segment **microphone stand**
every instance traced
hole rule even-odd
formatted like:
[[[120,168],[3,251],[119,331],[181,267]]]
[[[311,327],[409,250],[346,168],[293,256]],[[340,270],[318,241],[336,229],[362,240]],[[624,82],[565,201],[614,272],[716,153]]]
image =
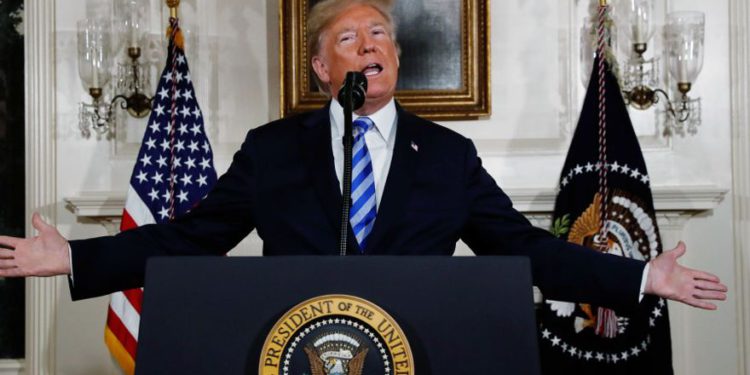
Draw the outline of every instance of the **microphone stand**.
[[[342,200],[340,235],[339,246],[340,256],[345,256],[347,252],[348,242],[348,232],[350,212],[351,208],[352,168],[353,130],[352,120],[353,116],[353,105],[352,90],[349,89],[344,96],[344,101],[341,103],[344,109],[344,135],[343,139],[344,157]]]
[[[344,158],[341,219],[339,247],[341,257],[347,254],[348,243],[348,233],[350,213],[351,209],[352,169],[353,128],[352,127],[353,111],[361,107],[364,103],[367,90],[367,80],[364,74],[354,71],[347,73],[344,83],[338,94],[338,100],[344,109],[344,134],[343,138]]]

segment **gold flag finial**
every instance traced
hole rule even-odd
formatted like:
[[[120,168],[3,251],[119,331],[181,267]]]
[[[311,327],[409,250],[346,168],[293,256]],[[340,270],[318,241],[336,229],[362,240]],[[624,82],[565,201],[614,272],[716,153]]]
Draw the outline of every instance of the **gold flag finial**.
[[[607,6],[607,0],[600,0],[599,2],[601,7],[603,7]]]
[[[166,0],[167,5],[170,9],[170,17],[175,18],[177,18],[177,10],[179,6],[180,2],[180,0]]]
[[[175,31],[172,27],[173,25],[170,21],[170,25],[167,29],[167,38],[173,38],[174,42],[177,47],[184,50],[184,37],[178,26]],[[170,17],[175,20],[174,26],[177,24],[177,10],[180,4],[180,0],[166,0],[166,4],[170,9]]]

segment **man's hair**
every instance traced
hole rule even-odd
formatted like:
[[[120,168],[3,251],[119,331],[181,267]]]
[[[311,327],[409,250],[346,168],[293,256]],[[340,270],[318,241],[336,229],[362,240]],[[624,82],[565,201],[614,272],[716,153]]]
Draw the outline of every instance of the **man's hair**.
[[[396,25],[391,12],[394,0],[322,0],[313,6],[309,14],[307,22],[307,50],[309,54],[309,62],[311,63],[313,57],[318,55],[321,49],[322,39],[326,29],[335,18],[351,5],[360,4],[369,6],[380,12],[390,27],[391,37],[398,50],[398,45],[396,41]],[[328,88],[324,83],[320,81],[319,77],[313,71],[313,77],[316,83],[321,90],[330,95]]]

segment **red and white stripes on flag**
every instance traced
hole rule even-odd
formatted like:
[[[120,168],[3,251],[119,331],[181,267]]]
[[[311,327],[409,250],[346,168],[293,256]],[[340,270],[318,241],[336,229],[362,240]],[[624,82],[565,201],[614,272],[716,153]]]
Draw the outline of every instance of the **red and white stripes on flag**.
[[[184,43],[177,19],[171,18],[169,33],[170,40],[167,61],[153,100],[152,110],[129,185],[121,226],[121,232],[149,224],[167,222],[186,213],[204,197],[218,179],[213,164],[212,150],[206,136],[202,113],[197,102],[184,50]],[[134,374],[143,292],[141,288],[112,294],[107,316],[107,324],[105,330],[105,343],[126,374]]]
[[[134,373],[140,315],[142,307],[143,289],[138,288],[111,294],[107,315],[107,323],[105,329],[105,343],[125,373],[130,374]],[[130,186],[127,196],[120,229],[122,231],[149,224],[155,223],[154,217],[134,189]]]

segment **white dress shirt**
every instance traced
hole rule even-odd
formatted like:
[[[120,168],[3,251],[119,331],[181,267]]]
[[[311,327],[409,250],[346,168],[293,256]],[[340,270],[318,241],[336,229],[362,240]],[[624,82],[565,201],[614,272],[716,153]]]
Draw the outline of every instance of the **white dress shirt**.
[[[376,112],[368,116],[374,123],[374,127],[365,133],[365,141],[372,163],[376,194],[376,208],[379,208],[392,159],[395,142],[395,129],[397,118],[396,108],[394,98],[387,105]],[[342,140],[344,133],[344,115],[343,108],[334,98],[330,106],[330,119],[332,148],[335,170],[339,183],[340,191],[343,191],[343,175],[344,153]],[[353,121],[361,116],[354,114]]]

